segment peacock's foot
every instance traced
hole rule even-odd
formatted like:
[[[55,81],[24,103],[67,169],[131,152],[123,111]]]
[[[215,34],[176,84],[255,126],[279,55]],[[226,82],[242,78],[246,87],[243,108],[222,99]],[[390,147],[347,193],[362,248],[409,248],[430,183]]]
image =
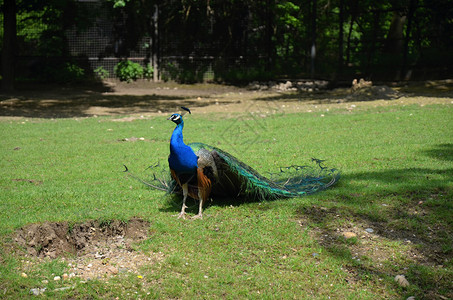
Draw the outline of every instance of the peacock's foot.
[[[202,213],[201,215],[200,213],[192,217],[192,219],[202,219]]]
[[[181,212],[181,213],[174,215],[173,216],[173,217],[177,217],[179,219],[186,219],[187,214],[185,212]]]
[[[186,203],[183,203],[180,213],[176,215],[172,215],[179,218],[177,219],[183,218],[181,219],[186,219],[186,216],[185,209],[188,207],[184,204]]]

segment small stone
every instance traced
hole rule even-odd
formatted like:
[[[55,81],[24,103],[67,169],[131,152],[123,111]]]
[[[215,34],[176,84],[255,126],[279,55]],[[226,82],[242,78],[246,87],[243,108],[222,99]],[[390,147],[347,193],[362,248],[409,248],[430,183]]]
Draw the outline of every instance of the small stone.
[[[113,266],[109,266],[107,269],[108,272],[114,275],[118,274],[119,272],[118,268],[117,268]]]
[[[42,280],[41,282],[44,284],[48,284],[50,282],[47,280]]]
[[[77,275],[74,273],[70,273],[69,276],[69,278],[75,277]]]
[[[407,300],[413,300],[417,299],[413,296],[411,296],[406,299]]]
[[[42,294],[46,291],[47,288],[34,288],[30,289],[30,294],[36,296],[38,296]]]
[[[67,290],[72,288],[74,288],[70,286],[68,287],[63,287],[54,289],[54,291],[62,291]]]
[[[353,238],[357,236],[355,233],[351,232],[343,232],[342,235],[347,239]]]
[[[52,279],[55,281],[60,281],[61,279],[61,277],[60,276],[56,276]]]
[[[375,231],[371,228],[366,228],[365,231],[369,233],[373,233]]]
[[[69,277],[70,276],[66,273],[65,272],[62,276],[63,281],[64,280],[67,280]]]
[[[408,281],[407,280],[404,275],[397,275],[394,280],[402,287],[408,287],[410,285]]]
[[[36,296],[40,295],[41,294],[41,290],[38,288],[34,288],[30,289],[30,294]]]
[[[21,273],[21,277],[26,278],[29,276],[25,273]]]

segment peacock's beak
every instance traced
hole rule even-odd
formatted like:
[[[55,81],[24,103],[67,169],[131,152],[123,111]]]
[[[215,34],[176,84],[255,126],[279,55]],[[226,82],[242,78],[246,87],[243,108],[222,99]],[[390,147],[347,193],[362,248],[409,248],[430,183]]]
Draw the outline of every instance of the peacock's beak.
[[[172,116],[171,116],[167,118],[167,120],[171,120]]]

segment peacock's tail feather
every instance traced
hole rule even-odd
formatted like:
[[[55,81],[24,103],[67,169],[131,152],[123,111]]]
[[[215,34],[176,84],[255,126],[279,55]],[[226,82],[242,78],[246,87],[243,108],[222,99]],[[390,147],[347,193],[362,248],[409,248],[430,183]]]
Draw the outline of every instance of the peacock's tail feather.
[[[312,159],[316,166],[299,166],[281,167],[277,173],[270,173],[268,177],[262,175],[252,168],[239,160],[232,155],[218,148],[201,143],[193,143],[188,145],[197,153],[202,149],[206,149],[215,156],[217,153],[220,159],[216,159],[219,172],[218,178],[221,192],[225,193],[225,189],[232,191],[239,196],[244,196],[259,199],[269,199],[293,197],[309,194],[328,188],[338,181],[340,173],[335,169],[324,168],[322,160]]]
[[[218,148],[201,143],[193,143],[189,145],[199,157],[199,164],[212,167],[216,178],[215,178],[211,194],[214,196],[244,197],[258,200],[294,197],[310,194],[323,190],[333,185],[339,180],[340,174],[338,170],[325,167],[322,160],[312,159],[313,166],[297,166],[281,167],[276,173],[270,173],[268,177],[262,175],[252,168],[239,160],[232,155]],[[168,170],[157,165],[150,168],[154,171],[151,181],[144,183],[154,188],[165,190],[171,193],[181,191],[173,179],[172,179]]]

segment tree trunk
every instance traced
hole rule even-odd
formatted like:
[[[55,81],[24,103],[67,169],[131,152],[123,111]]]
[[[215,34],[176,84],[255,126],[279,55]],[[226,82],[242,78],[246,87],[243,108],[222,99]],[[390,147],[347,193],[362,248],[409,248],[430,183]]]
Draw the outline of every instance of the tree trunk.
[[[344,22],[344,0],[340,0],[339,7],[339,26],[338,47],[338,76],[341,76],[343,69],[343,50],[344,46],[343,39],[344,32],[343,28]]]
[[[388,55],[390,65],[388,66],[390,73],[394,80],[401,80],[402,56],[404,48],[404,24],[406,21],[406,15],[401,15],[398,11],[394,11],[393,14],[392,20],[384,47],[384,53]]]
[[[404,43],[404,36],[403,34],[404,24],[406,20],[406,16],[402,15],[398,12],[393,12],[393,16],[392,20],[387,37],[385,45],[385,52],[391,54],[402,54]]]
[[[354,19],[355,18],[351,17],[350,24],[349,23],[349,28],[347,40],[346,51],[346,64],[348,64],[349,66],[350,60],[350,47],[352,31],[353,27]]]
[[[369,77],[371,70],[375,68],[375,66],[372,66],[373,59],[375,50],[376,50],[376,44],[378,28],[379,27],[380,15],[379,11],[375,11],[374,13],[374,17],[372,33],[370,44],[367,56],[367,62],[365,70],[365,72]]]
[[[412,28],[412,24],[413,18],[417,3],[417,0],[410,0],[408,13],[407,18],[407,24],[404,43],[403,58],[401,72],[402,75],[404,80],[409,80],[411,75],[410,72],[407,72],[407,66],[408,46],[409,42]]]
[[[315,69],[316,49],[316,39],[317,11],[317,0],[312,0],[312,7],[311,18],[312,16],[311,37],[312,38],[311,45],[310,53],[311,61],[310,68],[311,78],[314,79],[315,73]]]
[[[10,91],[14,89],[14,80],[15,76],[14,71],[15,67],[16,45],[16,37],[17,33],[16,24],[16,5],[15,0],[4,0],[3,11],[4,18],[3,25],[4,31],[3,44],[2,57],[1,55],[2,65],[2,77],[1,86],[2,90],[6,91]]]
[[[358,0],[355,0],[349,3],[350,11],[350,15],[351,19],[350,19],[348,35],[347,39],[346,52],[346,64],[349,65],[350,61],[351,41],[351,39],[353,28],[354,23],[357,18],[359,13]]]
[[[273,9],[275,5],[274,4],[274,0],[266,0],[267,4],[266,9],[266,42],[267,54],[268,58],[266,67],[267,71],[273,71],[273,67],[275,66],[274,55],[274,47],[272,39],[273,33],[273,26],[274,11]]]

